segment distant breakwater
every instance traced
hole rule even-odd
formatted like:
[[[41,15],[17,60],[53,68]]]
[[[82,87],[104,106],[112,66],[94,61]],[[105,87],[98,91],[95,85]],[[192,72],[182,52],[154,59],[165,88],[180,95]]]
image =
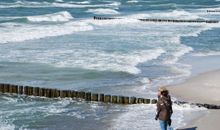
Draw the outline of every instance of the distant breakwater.
[[[157,99],[149,99],[137,97],[133,97],[123,96],[114,95],[99,93],[94,93],[81,91],[69,90],[63,90],[51,88],[43,88],[39,87],[25,86],[1,83],[0,86],[0,95],[1,93],[12,94],[20,95],[33,96],[43,97],[52,98],[72,98],[73,100],[76,99],[82,99],[86,101],[93,101],[106,103],[119,104],[125,105],[134,104],[155,104],[157,103]],[[180,101],[174,101],[174,103],[179,105],[184,104],[196,105],[196,106],[200,107],[204,107],[210,109],[220,109],[220,106],[216,105],[208,104],[195,103],[191,103]]]
[[[162,22],[177,23],[219,23],[219,21],[215,20],[186,20],[172,19],[136,19],[144,22]],[[93,19],[96,20],[112,20],[117,19],[121,19],[123,18],[118,18],[104,17],[100,17],[94,16]]]

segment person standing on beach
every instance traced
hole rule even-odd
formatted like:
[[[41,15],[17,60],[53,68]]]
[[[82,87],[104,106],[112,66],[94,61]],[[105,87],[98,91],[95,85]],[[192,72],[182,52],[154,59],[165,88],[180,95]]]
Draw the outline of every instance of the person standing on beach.
[[[165,87],[160,87],[158,91],[158,96],[157,109],[157,113],[155,119],[158,120],[159,118],[159,122],[160,124],[161,130],[167,130],[167,127],[170,126],[171,126],[171,116],[173,112],[172,107],[172,103],[171,98],[168,91]],[[169,127],[170,129],[172,128],[170,127]]]

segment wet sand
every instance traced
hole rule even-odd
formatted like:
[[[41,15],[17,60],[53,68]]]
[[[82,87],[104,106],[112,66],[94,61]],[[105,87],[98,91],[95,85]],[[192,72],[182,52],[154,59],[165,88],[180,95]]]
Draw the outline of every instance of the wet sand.
[[[174,96],[181,100],[188,101],[186,102],[203,103],[219,105],[220,105],[220,70],[216,70],[216,71],[207,72],[191,78],[187,80],[183,83],[169,87],[168,88],[172,96]],[[184,130],[219,130],[220,128],[219,117],[220,119],[220,110],[208,110],[208,114],[206,114],[200,118],[192,122],[188,123],[188,125],[181,128],[179,129]]]

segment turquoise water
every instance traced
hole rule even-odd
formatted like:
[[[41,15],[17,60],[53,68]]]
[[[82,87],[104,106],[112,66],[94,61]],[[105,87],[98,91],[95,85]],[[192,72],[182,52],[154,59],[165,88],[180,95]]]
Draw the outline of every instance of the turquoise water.
[[[220,49],[219,37],[220,31],[220,24],[194,23],[159,23],[143,22],[136,20],[143,18],[182,19],[189,19],[220,20],[220,12],[208,13],[207,10],[219,10],[220,1],[200,1],[196,0],[190,1],[156,0],[157,1],[132,0],[128,1],[120,0],[73,1],[69,0],[4,0],[0,2],[0,82],[14,84],[89,91],[111,94],[134,96],[152,98],[156,98],[156,90],[159,85],[166,85],[186,78],[190,76],[192,72],[193,63],[187,62],[179,62],[190,57],[197,57],[218,56]],[[154,130],[158,129],[158,122],[154,121],[155,106],[145,105],[119,106],[67,100],[55,100],[21,97],[13,97],[6,95],[1,95],[0,100],[2,104],[0,108],[1,112],[0,119],[0,129],[60,129],[130,129],[150,129]],[[184,114],[188,112],[199,112],[204,110],[188,106],[174,106],[175,111],[174,116],[174,128],[184,123]],[[93,20],[93,16],[118,17],[122,19],[102,21]]]

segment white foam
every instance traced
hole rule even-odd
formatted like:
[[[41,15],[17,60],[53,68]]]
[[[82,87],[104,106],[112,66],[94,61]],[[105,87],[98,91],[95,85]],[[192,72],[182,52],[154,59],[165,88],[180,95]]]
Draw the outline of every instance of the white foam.
[[[143,51],[133,52],[126,54],[113,53],[113,54],[102,53],[98,52],[100,53],[94,52],[97,54],[95,54],[97,59],[94,62],[92,59],[92,61],[86,58],[83,64],[79,66],[83,66],[88,69],[96,69],[104,71],[107,70],[116,71],[129,72],[127,73],[137,74],[141,72],[136,66],[137,65],[140,63],[141,63],[154,59],[158,58],[161,54],[165,52],[163,49],[156,49],[154,50],[149,50]],[[93,57],[94,54],[89,54]],[[89,63],[86,63],[86,61],[89,61]],[[68,65],[68,62],[67,63]]]
[[[65,3],[60,1],[49,3],[51,2],[38,2],[22,1],[16,1],[18,2],[10,3],[2,3],[0,6],[0,8],[17,8],[21,7],[30,8],[43,8],[54,7],[71,8],[86,8],[93,7],[91,8],[98,7],[110,7],[117,8],[122,3],[118,2],[115,2],[103,4],[88,4],[91,2],[87,1],[89,2],[86,1],[82,2],[75,2],[73,1],[69,2],[65,2]]]
[[[155,12],[149,12],[137,14],[131,15],[128,17],[135,18],[140,18],[138,19],[143,18],[167,18],[167,19],[171,18],[176,19],[196,19],[201,18],[198,14],[194,13],[191,13],[184,10],[173,10],[175,11]]]
[[[73,18],[70,13],[66,11],[64,11],[60,12],[51,14],[42,15],[38,16],[31,16],[27,17],[28,20],[32,22],[65,22],[73,19]]]
[[[26,24],[12,23],[8,23],[2,24],[0,25],[4,26],[0,31],[0,43],[17,42],[21,42],[27,40],[43,38],[53,36],[57,36],[71,34],[75,32],[92,30],[93,28],[93,27],[85,23],[81,22],[69,22],[67,23],[51,25],[36,25]]]
[[[88,12],[96,14],[119,14],[119,12],[115,10],[111,9],[104,8],[101,8],[97,9],[88,9],[87,13]]]
[[[136,0],[131,0],[127,1],[127,3],[138,3],[140,1]]]
[[[3,119],[2,118],[0,115],[0,130],[14,130],[15,129],[15,125],[13,125],[13,124],[8,122],[7,120]]]
[[[183,45],[178,48],[176,48],[178,49],[171,53],[173,54],[171,54],[173,57],[171,59],[164,61],[164,64],[175,64],[179,59],[181,57],[187,53],[190,53],[188,52],[193,51],[193,48],[190,47],[182,44]]]
[[[55,0],[55,2],[65,2],[62,0]]]
[[[115,119],[113,119],[112,124],[112,129],[118,129],[135,130],[133,129],[144,130],[148,129],[151,130],[156,130],[160,129],[159,126],[159,122],[154,120],[156,109],[155,105],[142,105],[138,104],[140,105],[133,105],[129,106],[124,110],[125,112],[123,113]],[[173,120],[172,126],[175,128],[182,126],[184,122],[183,123],[183,119],[184,113],[189,112],[198,112],[206,110],[202,108],[193,107],[195,106],[186,105],[182,106],[178,106],[174,104],[173,107],[174,112],[172,116],[172,120]],[[187,117],[190,118],[192,117]]]
[[[220,52],[216,51],[211,51],[209,52],[205,52],[201,53],[203,52],[197,53],[193,53],[193,56],[205,57],[206,56],[219,56],[220,54]]]
[[[155,59],[165,52],[164,50],[160,48],[152,50],[136,51],[135,51],[128,53],[108,53],[100,51],[90,49],[90,50],[83,49],[77,50],[78,49],[70,50],[64,49],[64,50],[57,48],[59,49],[53,50],[36,50],[16,51],[12,51],[6,56],[0,56],[1,59],[13,61],[22,62],[30,62],[45,63],[57,66],[58,67],[78,67],[86,69],[93,69],[101,71],[112,71],[117,72],[119,71],[126,72],[134,74],[137,74],[141,72],[136,66],[140,63],[141,63]],[[63,59],[64,60],[59,60],[59,59]]]

